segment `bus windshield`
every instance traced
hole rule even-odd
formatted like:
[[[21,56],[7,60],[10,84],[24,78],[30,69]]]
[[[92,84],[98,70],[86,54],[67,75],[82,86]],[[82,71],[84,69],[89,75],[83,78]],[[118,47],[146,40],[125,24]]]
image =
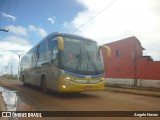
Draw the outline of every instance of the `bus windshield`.
[[[98,46],[96,42],[92,41],[84,40],[75,39],[73,38],[63,37],[64,41],[64,50],[62,54],[61,53],[62,63],[64,70],[65,70],[79,74],[87,74],[85,75],[94,74],[100,74],[104,72],[104,67],[103,65],[101,53]]]

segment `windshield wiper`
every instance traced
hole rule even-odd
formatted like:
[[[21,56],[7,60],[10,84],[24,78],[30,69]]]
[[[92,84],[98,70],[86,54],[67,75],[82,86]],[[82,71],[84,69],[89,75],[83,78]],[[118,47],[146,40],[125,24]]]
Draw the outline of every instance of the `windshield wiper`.
[[[98,69],[92,58],[89,54],[87,50],[88,63],[90,61],[92,66],[96,73],[100,73],[98,71]]]
[[[81,63],[82,59],[82,55],[81,48],[80,49],[80,55],[79,53],[76,57],[78,60],[76,68],[77,71],[79,67],[79,71],[81,69],[81,65],[82,61]]]

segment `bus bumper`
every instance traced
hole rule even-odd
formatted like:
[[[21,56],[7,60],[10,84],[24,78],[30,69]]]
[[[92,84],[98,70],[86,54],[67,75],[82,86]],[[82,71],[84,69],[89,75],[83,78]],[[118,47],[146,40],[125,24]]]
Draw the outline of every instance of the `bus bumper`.
[[[59,85],[59,92],[80,92],[95,91],[103,91],[105,88],[105,81],[99,82],[101,83],[93,84],[79,84],[69,81],[68,80],[67,84],[63,82],[62,81]]]

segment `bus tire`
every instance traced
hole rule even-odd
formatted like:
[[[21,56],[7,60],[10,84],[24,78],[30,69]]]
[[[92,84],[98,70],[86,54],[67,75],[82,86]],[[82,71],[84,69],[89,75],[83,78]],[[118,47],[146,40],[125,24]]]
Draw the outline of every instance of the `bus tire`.
[[[47,77],[43,76],[41,78],[41,88],[43,93],[47,93],[47,85],[46,78]]]
[[[25,79],[24,74],[22,78],[23,84],[23,86],[26,87],[28,85],[25,83]]]

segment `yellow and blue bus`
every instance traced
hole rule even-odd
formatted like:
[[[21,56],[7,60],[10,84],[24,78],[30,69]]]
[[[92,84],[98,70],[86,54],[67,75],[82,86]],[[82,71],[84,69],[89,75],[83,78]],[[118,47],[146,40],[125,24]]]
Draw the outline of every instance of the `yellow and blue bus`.
[[[36,45],[23,56],[21,60],[20,73],[20,80],[24,85],[29,84],[41,87],[44,93],[48,90],[52,90],[60,92],[74,92],[93,91],[104,90],[105,81],[104,76],[104,69],[101,51],[101,47],[98,46],[96,41],[80,36],[64,33],[59,33],[55,32],[57,33],[52,33],[47,36]],[[106,47],[107,52],[109,57],[110,52],[110,48]]]

